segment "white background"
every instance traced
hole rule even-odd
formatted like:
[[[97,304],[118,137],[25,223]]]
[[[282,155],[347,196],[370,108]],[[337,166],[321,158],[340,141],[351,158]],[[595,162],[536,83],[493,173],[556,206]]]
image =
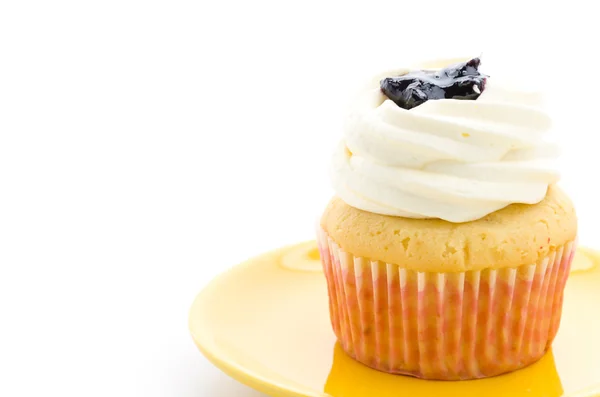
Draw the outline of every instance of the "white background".
[[[325,171],[331,151],[340,134],[341,116],[351,87],[370,74],[414,59],[481,53],[497,73],[519,72],[522,77],[540,80],[555,100],[557,125],[564,143],[564,183],[579,208],[582,242],[599,246],[593,228],[600,214],[594,209],[597,197],[599,89],[597,43],[600,33],[592,1],[476,1],[472,2],[364,1],[189,1],[163,0],[46,1],[8,0],[0,2],[0,396],[225,396],[256,397],[260,394],[237,384],[212,367],[195,349],[187,330],[187,313],[194,296],[214,275],[248,257],[278,246],[312,238],[313,223],[331,193]]]

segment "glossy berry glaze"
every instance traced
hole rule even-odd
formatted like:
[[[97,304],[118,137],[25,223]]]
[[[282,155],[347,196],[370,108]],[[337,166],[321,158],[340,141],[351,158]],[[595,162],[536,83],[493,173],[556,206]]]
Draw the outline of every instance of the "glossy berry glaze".
[[[418,106],[429,100],[446,99],[463,99],[474,100],[478,98],[485,88],[487,76],[480,73],[478,69],[481,62],[479,58],[475,58],[466,62],[453,65],[437,71],[413,71],[401,76],[384,78],[380,82],[381,90],[385,95],[399,106],[407,110]]]

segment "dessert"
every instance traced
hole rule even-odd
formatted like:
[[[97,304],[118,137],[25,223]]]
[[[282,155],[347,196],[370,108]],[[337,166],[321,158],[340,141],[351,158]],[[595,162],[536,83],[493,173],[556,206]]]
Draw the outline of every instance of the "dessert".
[[[359,95],[346,125],[342,142],[333,156],[332,181],[336,194],[321,217],[318,240],[328,286],[332,327],[345,352],[365,365],[386,372],[442,380],[472,379],[497,375],[519,369],[540,359],[550,346],[560,323],[563,291],[576,244],[577,220],[571,200],[556,184],[560,176],[554,166],[556,146],[549,138],[552,124],[539,93],[510,88],[479,72],[479,58],[431,71],[405,69],[391,73]]]

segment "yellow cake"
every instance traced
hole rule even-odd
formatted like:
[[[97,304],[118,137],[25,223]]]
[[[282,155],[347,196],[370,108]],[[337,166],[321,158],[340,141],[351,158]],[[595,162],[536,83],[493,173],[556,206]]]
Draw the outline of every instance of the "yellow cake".
[[[542,202],[534,205],[514,204],[474,221],[465,223],[453,223],[437,219],[433,220],[416,219],[388,216],[364,211],[350,206],[338,197],[332,199],[321,218],[321,227],[340,248],[357,256],[400,265],[403,269],[431,272],[461,272],[486,269],[498,269],[535,263],[547,257],[564,245],[575,240],[577,232],[577,219],[572,202],[560,188],[553,185]]]

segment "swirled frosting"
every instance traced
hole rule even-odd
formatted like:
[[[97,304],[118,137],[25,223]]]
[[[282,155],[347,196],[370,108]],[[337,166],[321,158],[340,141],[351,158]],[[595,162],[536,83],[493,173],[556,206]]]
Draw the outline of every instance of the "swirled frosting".
[[[558,154],[557,147],[549,138],[552,122],[542,105],[542,97],[539,93],[495,83],[493,77],[488,79],[486,88],[477,100],[431,100],[411,110],[402,109],[382,94],[377,80],[359,95],[351,111],[344,129],[343,139],[334,154],[332,172],[333,187],[339,197],[351,206],[374,213],[413,218],[437,218],[453,222],[465,222],[478,219],[513,203],[536,204],[544,198],[549,185],[558,181],[559,177],[554,162]],[[407,73],[409,68],[386,75],[391,76]]]

